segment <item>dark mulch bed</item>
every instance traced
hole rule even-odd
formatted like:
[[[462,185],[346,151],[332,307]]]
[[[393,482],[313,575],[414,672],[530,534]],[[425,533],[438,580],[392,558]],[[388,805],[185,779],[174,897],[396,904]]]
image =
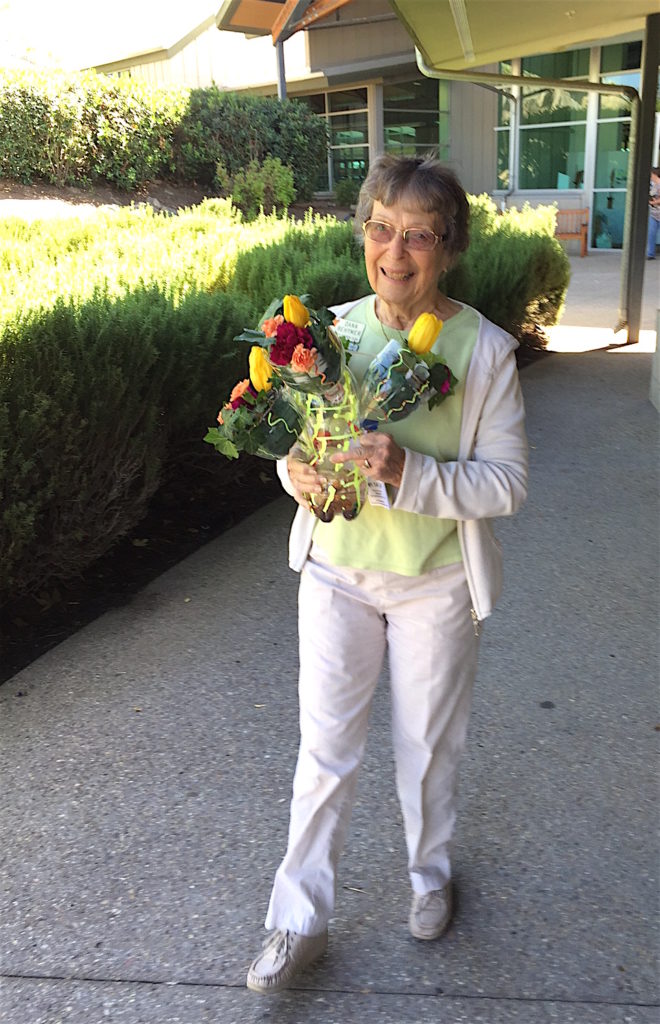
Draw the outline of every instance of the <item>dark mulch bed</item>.
[[[105,612],[128,602],[138,590],[171,567],[282,493],[273,464],[262,460],[242,458],[238,463],[231,463],[221,478],[201,481],[193,487],[172,485],[165,487],[154,496],[147,518],[80,577],[36,596],[16,601],[0,612],[0,684],[6,681],[41,655]]]

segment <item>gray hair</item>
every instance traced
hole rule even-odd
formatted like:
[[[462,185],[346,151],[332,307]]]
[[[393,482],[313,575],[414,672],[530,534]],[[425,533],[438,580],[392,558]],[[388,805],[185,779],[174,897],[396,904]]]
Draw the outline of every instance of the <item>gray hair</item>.
[[[468,223],[469,219],[469,207],[466,194],[454,172],[432,157],[420,158],[402,157],[385,154],[378,157],[371,165],[359,194],[355,218],[356,233],[362,234],[362,225],[371,217],[374,202],[378,201],[385,206],[391,206],[403,200],[408,200],[425,212],[433,213],[442,220],[444,231],[447,237],[445,247],[453,262],[469,245]]]

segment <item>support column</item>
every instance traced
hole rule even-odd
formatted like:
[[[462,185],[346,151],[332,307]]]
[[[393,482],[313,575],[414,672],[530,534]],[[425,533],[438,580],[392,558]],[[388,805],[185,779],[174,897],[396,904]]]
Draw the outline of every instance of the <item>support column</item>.
[[[658,71],[660,60],[660,14],[653,14],[646,18],[646,30],[643,44],[640,91],[641,101],[633,104],[631,126],[631,144],[630,167],[624,231],[620,312],[620,323],[627,324],[627,344],[635,344],[639,339],[648,216],[648,194],[653,140]]]
[[[287,98],[286,79],[284,57],[283,43],[280,39],[276,45],[278,84],[278,99],[283,100]]]

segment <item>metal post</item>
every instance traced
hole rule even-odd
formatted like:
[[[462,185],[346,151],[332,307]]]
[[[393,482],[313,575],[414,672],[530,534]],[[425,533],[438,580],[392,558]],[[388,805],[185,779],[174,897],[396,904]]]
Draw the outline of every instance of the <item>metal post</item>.
[[[278,84],[278,97],[281,101],[287,98],[286,79],[284,57],[283,43],[280,39],[276,45]]]
[[[628,329],[627,344],[638,342],[641,319],[642,297],[648,216],[648,196],[650,168],[652,163],[652,151],[658,71],[660,60],[660,14],[653,14],[646,18],[646,29],[642,52],[641,83],[640,87],[641,101],[633,105],[632,118],[629,188],[626,207],[626,226],[629,237],[629,247],[624,237],[624,260],[627,247],[628,262],[625,273],[622,277],[622,308],[625,304]],[[623,308],[620,319],[624,319]]]

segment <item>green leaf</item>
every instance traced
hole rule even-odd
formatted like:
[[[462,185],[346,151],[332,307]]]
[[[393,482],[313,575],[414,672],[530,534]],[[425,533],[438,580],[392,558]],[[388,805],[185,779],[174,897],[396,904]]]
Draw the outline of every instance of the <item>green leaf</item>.
[[[203,440],[212,444],[218,452],[230,459],[236,459],[239,455],[239,451],[235,444],[226,437],[216,428],[210,428]]]
[[[270,341],[262,331],[250,329],[244,329],[240,334],[234,337],[233,341],[246,341],[253,345],[259,345],[262,347],[268,347]]]

